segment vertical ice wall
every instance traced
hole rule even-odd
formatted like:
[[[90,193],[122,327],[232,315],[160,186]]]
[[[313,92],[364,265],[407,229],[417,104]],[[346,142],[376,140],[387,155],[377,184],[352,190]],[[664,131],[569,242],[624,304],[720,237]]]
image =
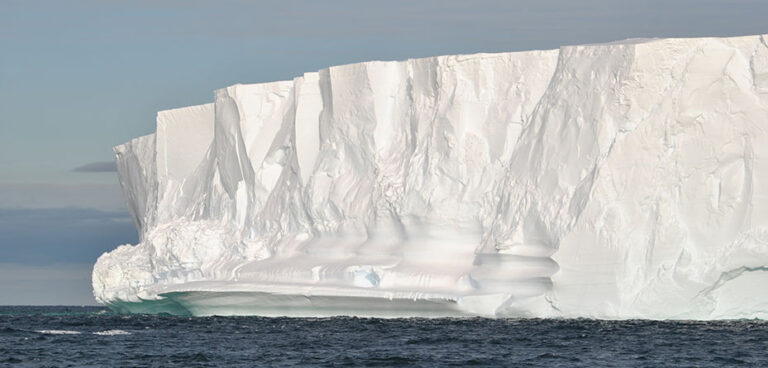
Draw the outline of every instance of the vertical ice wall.
[[[157,179],[155,163],[155,151],[156,143],[154,133],[143,137],[136,138],[122,145],[115,147],[116,160],[121,186],[123,190],[129,211],[139,232],[140,238],[143,238],[145,231],[154,224],[155,214],[157,203]]]
[[[165,222],[192,215],[202,191],[198,183],[201,170],[213,140],[213,118],[214,108],[213,104],[201,105],[159,112],[157,117],[156,148],[157,181],[158,189],[158,222]]]
[[[566,315],[586,315],[587,301],[600,297],[607,306],[590,314],[602,317],[629,314],[683,318],[766,318],[768,299],[760,290],[768,282],[767,199],[763,190],[768,173],[766,125],[768,121],[768,101],[761,88],[768,52],[765,36],[727,39],[667,40],[635,45],[633,63],[619,82],[619,100],[612,104],[621,112],[609,154],[602,159],[591,179],[592,188],[572,231],[564,235],[554,259],[569,266],[554,277],[555,297]]]
[[[507,254],[526,253],[534,243],[550,247],[561,270],[552,278],[554,289],[544,297],[551,315],[604,317],[627,316],[682,318],[764,317],[768,300],[756,290],[768,280],[765,269],[768,253],[763,235],[766,224],[763,196],[758,190],[763,171],[764,153],[765,127],[768,117],[765,96],[759,88],[766,52],[765,36],[729,39],[667,40],[606,45],[565,47],[561,49],[559,67],[520,141],[501,193],[500,209],[485,244]],[[547,310],[546,306],[527,307]]]

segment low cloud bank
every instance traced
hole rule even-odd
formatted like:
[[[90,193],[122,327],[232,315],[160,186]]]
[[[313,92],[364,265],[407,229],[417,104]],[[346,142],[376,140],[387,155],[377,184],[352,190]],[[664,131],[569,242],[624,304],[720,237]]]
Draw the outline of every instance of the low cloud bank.
[[[87,173],[100,172],[117,172],[116,163],[113,161],[102,161],[100,162],[94,162],[85,164],[72,169],[73,172]]]

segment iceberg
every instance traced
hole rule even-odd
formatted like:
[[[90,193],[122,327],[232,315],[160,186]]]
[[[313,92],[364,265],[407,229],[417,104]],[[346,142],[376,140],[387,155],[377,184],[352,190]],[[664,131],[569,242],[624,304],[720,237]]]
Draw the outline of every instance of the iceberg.
[[[214,91],[213,103],[158,112],[156,132],[114,147],[121,185],[141,239],[138,245],[122,245],[97,259],[92,277],[95,300],[119,312],[206,315],[436,317],[448,316],[689,319],[768,318],[768,190],[768,127],[768,35],[727,38],[645,39],[563,47],[558,50],[446,56],[334,66],[287,81],[233,86]]]

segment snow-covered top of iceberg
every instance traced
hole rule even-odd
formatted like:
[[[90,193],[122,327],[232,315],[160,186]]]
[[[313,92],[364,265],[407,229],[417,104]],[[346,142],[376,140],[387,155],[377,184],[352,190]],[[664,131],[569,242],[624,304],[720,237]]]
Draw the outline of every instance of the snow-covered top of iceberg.
[[[450,315],[603,317],[607,318],[766,318],[768,297],[758,290],[768,279],[768,214],[761,183],[767,179],[768,44],[766,35],[730,38],[641,39],[594,45],[566,46],[558,50],[448,56],[335,66],[282,82],[231,86],[214,92],[214,103],[159,112],[156,132],[115,148],[121,183],[142,240],[138,245],[123,245],[99,258],[93,273],[95,298],[118,310],[208,314],[429,316]]]

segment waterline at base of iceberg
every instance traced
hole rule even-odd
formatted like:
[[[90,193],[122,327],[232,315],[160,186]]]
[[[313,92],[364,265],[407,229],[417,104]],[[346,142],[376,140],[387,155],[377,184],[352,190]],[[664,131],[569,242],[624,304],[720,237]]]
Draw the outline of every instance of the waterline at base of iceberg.
[[[371,297],[333,296],[317,296],[277,294],[262,292],[244,292],[195,291],[161,294],[162,300],[156,301],[126,302],[116,302],[107,306],[118,312],[154,314],[163,313],[174,315],[207,316],[218,315],[256,315],[268,317],[329,317],[345,315],[363,317],[394,318],[410,317],[416,315],[424,317],[454,317],[471,316],[457,309],[455,300],[437,299],[386,299]]]

